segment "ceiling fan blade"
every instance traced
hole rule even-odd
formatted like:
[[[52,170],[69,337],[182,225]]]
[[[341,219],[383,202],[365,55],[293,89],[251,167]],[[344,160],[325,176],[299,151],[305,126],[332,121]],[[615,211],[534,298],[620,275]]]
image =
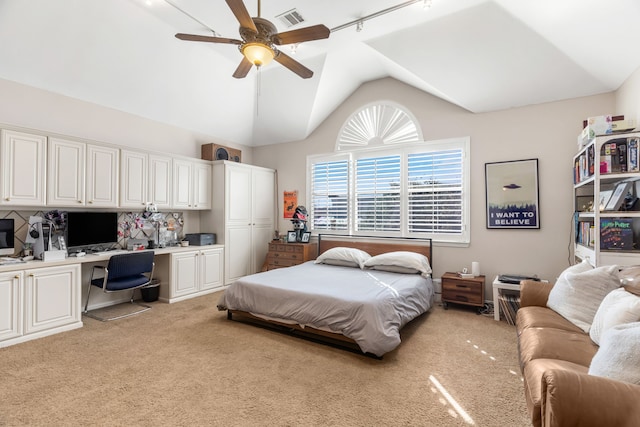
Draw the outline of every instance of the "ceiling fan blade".
[[[255,25],[242,0],[226,0],[227,4],[239,22],[241,27],[247,28],[257,33],[259,33]]]
[[[308,41],[328,38],[330,34],[330,29],[323,25],[316,25],[276,34],[272,36],[272,41],[278,45],[284,45]]]
[[[313,71],[307,68],[300,63],[280,51],[279,51],[274,59],[279,63],[301,77],[305,79],[309,78],[313,76]]]
[[[220,37],[206,36],[179,33],[175,35],[175,37],[182,40],[191,41],[196,41],[217,43],[234,44],[238,45],[242,44],[242,41],[235,39],[224,38]]]
[[[243,58],[233,75],[234,78],[240,79],[246,77],[252,66],[253,65],[247,58],[243,56]]]

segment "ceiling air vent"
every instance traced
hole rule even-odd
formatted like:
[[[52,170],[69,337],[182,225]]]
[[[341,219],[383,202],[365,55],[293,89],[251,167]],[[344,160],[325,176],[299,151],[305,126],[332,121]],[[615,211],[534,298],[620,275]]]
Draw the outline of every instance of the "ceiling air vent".
[[[304,22],[304,19],[296,9],[292,9],[276,16],[287,28],[291,27]]]

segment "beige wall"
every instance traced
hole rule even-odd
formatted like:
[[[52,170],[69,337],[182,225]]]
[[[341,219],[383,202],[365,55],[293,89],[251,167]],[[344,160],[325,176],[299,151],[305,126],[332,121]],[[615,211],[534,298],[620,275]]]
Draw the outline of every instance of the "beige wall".
[[[243,161],[251,162],[251,150],[247,147],[230,144],[211,137],[116,110],[6,80],[0,78],[0,124],[10,125],[39,131],[45,133],[51,133],[93,141],[196,158],[200,158],[200,148],[202,143],[216,143],[242,149]]]
[[[627,80],[616,93],[616,114],[624,114],[626,119],[635,119],[640,123],[640,68],[638,68]]]
[[[576,142],[583,118],[615,112],[615,97],[613,93],[483,114],[474,114],[392,79],[388,78],[364,84],[304,141],[254,148],[254,157],[258,165],[278,169],[280,205],[283,190],[299,190],[299,204],[306,204],[306,155],[333,152],[339,129],[353,112],[368,103],[379,100],[390,100],[401,104],[412,112],[421,125],[425,140],[471,136],[471,244],[468,248],[438,247],[434,249],[434,277],[440,277],[445,271],[457,271],[466,266],[470,269],[472,261],[478,261],[489,284],[498,273],[538,274],[541,278],[554,279],[569,263],[569,250],[573,208],[572,199],[572,156],[578,151]],[[541,230],[486,230],[485,204],[484,163],[491,162],[524,159],[539,158]],[[278,227],[281,232],[292,228],[287,220],[281,219]],[[485,295],[490,295],[489,285]]]

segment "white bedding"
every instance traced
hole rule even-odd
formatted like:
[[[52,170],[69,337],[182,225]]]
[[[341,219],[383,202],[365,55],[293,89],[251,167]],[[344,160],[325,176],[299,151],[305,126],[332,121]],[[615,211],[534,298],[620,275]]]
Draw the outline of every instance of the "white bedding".
[[[363,351],[380,356],[400,345],[399,330],[409,321],[429,310],[433,303],[434,292],[431,278],[425,278],[417,274],[404,274],[320,264],[311,261],[292,267],[272,270],[244,277],[235,282],[225,291],[218,304],[220,310],[241,310],[260,316],[291,321],[302,325],[340,333],[354,340]]]

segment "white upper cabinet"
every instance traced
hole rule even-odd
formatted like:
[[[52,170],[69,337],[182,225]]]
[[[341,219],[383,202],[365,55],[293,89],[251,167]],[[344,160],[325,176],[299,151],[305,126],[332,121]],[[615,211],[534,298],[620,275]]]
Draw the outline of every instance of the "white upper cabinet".
[[[85,176],[86,144],[80,142],[63,140],[56,138],[50,138],[48,146],[48,171],[47,194],[47,204],[51,206],[69,207],[84,206],[85,202]]]
[[[47,138],[43,136],[8,130],[2,130],[0,137],[0,160],[2,167],[0,174],[2,196],[0,200],[0,205],[23,206],[45,206],[46,150]]]
[[[118,193],[119,149],[106,146],[102,146],[87,144],[87,162],[86,169],[87,173],[86,190],[86,204],[90,207],[108,207],[112,208],[118,206]]]
[[[127,150],[121,150],[120,185],[120,207],[136,209],[144,209],[150,200],[148,196],[148,155],[145,153]]]
[[[175,159],[173,162],[174,181],[173,192],[173,208],[182,209],[203,210],[211,208],[211,191],[212,167],[211,163],[194,161],[183,159]]]
[[[172,158],[165,156],[149,155],[149,177],[148,194],[150,201],[156,205],[160,210],[171,208],[172,180]]]

